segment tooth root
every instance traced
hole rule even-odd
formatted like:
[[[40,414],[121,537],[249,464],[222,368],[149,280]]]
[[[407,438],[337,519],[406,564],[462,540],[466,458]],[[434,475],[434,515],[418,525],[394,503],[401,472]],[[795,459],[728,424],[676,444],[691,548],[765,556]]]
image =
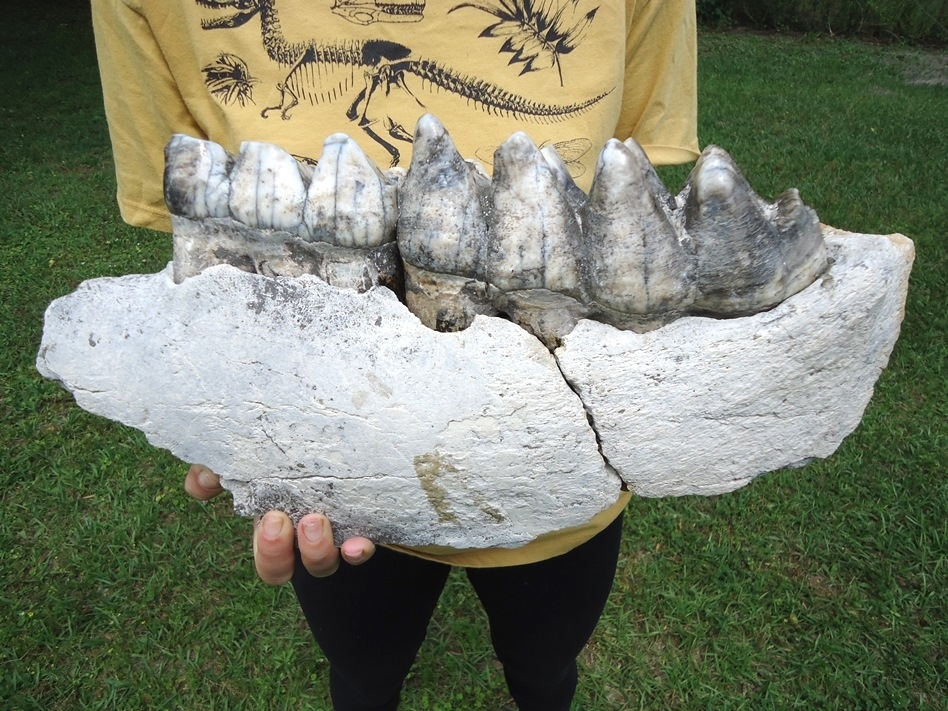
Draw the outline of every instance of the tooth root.
[[[353,139],[340,133],[327,138],[307,191],[303,213],[306,234],[313,240],[346,247],[372,248],[394,240],[397,214],[395,182],[379,170]]]
[[[559,188],[558,176],[525,133],[516,133],[500,146],[495,153],[490,233],[487,257],[487,281],[501,290],[546,289],[577,297],[581,296],[582,284],[579,251],[581,240],[580,226],[575,212]]]
[[[404,259],[415,266],[434,272],[480,278],[487,241],[487,224],[484,216],[489,182],[461,157],[442,124],[429,113],[419,120],[416,128],[411,165],[400,189],[398,225],[399,248]]]
[[[303,204],[306,190],[297,161],[287,152],[272,144],[248,141],[241,143],[239,155],[230,176],[231,182],[229,201],[230,214],[236,220],[253,227],[292,231],[296,231],[302,222]]]
[[[694,257],[688,242],[681,240],[666,211],[669,195],[642,150],[636,145],[630,146],[613,139],[607,143],[600,154],[585,216],[586,235],[590,266],[590,287],[597,305],[603,307],[608,320],[622,327],[649,327],[646,315],[655,316],[658,324],[685,311],[695,299]]]
[[[721,149],[711,145],[700,156],[683,192],[685,227],[696,247],[698,294],[695,304],[696,310],[723,315],[739,315],[751,313],[773,306],[781,300],[783,273],[783,250],[777,229],[767,215],[768,207],[752,190],[729,155]]]
[[[779,197],[773,207],[775,212],[775,224],[781,236],[786,277],[781,300],[786,299],[811,284],[828,266],[824,241],[820,223],[815,211],[805,205],[802,201],[797,190],[792,187]]]
[[[228,197],[230,186],[228,175],[235,159],[218,144],[176,133],[167,145],[165,151],[164,193],[167,206],[172,214],[193,219],[228,216]]]

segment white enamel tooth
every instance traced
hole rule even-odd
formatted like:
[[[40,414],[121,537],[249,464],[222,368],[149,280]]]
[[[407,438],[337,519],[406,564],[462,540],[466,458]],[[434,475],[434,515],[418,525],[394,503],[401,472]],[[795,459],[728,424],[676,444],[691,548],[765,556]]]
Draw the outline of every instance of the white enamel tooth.
[[[250,141],[246,141],[241,144],[239,156],[231,173],[231,186],[229,200],[230,213],[233,218],[249,226],[295,232],[302,221],[303,204],[306,190],[298,163],[292,155],[272,144]]]
[[[694,243],[696,253],[698,294],[694,307],[700,312],[721,315],[741,315],[754,313],[780,302],[783,257],[780,236],[767,214],[769,208],[753,191],[730,156],[720,148],[709,146],[702,154],[688,179],[684,208],[685,228]]]
[[[310,239],[346,247],[372,248],[394,240],[397,216],[396,182],[381,172],[354,140],[344,134],[338,133],[327,137],[307,191],[303,214],[306,231]]]
[[[803,203],[798,192],[794,187],[780,195],[774,205],[775,215],[774,222],[780,234],[786,272],[781,300],[786,299],[811,284],[827,267],[826,249],[820,222],[815,212]]]
[[[461,157],[442,124],[429,113],[420,118],[416,128],[411,165],[399,191],[398,242],[403,258],[411,264],[438,273],[477,277],[482,267],[488,229],[484,215],[489,182]]]
[[[487,281],[501,290],[546,289],[577,297],[581,295],[583,283],[579,261],[581,234],[576,213],[560,189],[560,179],[528,136],[523,132],[512,135],[495,152],[491,216],[487,258]]]
[[[176,133],[166,147],[165,152],[164,194],[166,202],[172,214],[193,219],[228,216],[229,172],[235,160],[220,145],[210,141],[199,139]]]
[[[603,308],[606,320],[622,327],[638,330],[658,325],[688,309],[695,297],[694,257],[689,242],[680,238],[666,211],[670,197],[641,148],[612,139],[605,145],[599,157],[584,221],[589,259],[590,288],[597,305]]]

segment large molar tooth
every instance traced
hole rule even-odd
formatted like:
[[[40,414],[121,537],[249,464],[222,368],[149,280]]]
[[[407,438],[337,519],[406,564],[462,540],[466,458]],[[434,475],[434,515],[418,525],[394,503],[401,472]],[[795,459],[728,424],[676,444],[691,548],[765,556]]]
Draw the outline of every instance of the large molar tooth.
[[[492,201],[486,272],[488,282],[506,292],[527,289],[547,289],[579,298],[583,290],[579,258],[581,239],[580,225],[575,212],[559,188],[559,179],[530,138],[525,133],[515,133],[497,149],[495,154]]]
[[[405,264],[406,304],[429,327],[444,331],[462,330],[469,325],[477,314],[496,314],[488,298],[482,274],[488,234],[486,218],[490,181],[461,157],[442,124],[429,113],[420,118],[416,128],[411,165],[400,187],[397,236],[399,249]]]
[[[427,113],[418,120],[414,141],[412,161],[400,191],[398,226],[398,241],[403,258],[411,264],[438,273],[480,277],[488,231],[485,215],[490,182],[461,156],[444,127],[435,117]]]
[[[164,192],[166,203],[172,214],[192,219],[228,217],[228,201],[230,182],[228,175],[234,164],[234,158],[218,144],[176,133],[165,148]]]
[[[298,163],[289,153],[272,144],[250,141],[246,141],[241,144],[239,156],[231,173],[231,183],[229,201],[230,213],[233,218],[249,226],[295,232],[301,224],[306,189]]]
[[[486,272],[494,304],[513,321],[535,335],[551,350],[558,346],[561,338],[571,331],[579,319],[588,315],[581,262],[581,229],[575,202],[563,193],[565,171],[559,172],[524,133],[516,133],[500,146],[495,153],[492,202]]]
[[[684,208],[685,228],[695,244],[698,294],[694,305],[697,311],[721,315],[741,315],[753,313],[772,306],[780,301],[783,266],[783,251],[779,233],[768,215],[768,207],[753,191],[730,156],[719,147],[709,146],[701,155],[688,180],[684,193]]]
[[[668,215],[670,195],[638,144],[630,145],[611,139],[600,154],[584,219],[590,265],[590,290],[606,321],[620,327],[641,330],[656,327],[684,313],[694,301],[696,292],[694,255],[689,241],[680,237]]]
[[[323,149],[307,190],[303,212],[304,227],[300,231],[313,240],[346,247],[372,248],[394,240],[397,214],[396,182],[383,174],[355,142],[343,133],[330,135],[324,143]]]

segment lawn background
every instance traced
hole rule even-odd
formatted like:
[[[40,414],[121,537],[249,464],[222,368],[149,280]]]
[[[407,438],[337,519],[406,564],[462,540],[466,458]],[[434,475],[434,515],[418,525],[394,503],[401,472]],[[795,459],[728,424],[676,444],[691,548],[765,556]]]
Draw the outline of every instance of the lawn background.
[[[734,494],[709,499],[635,500],[629,507],[617,584],[600,626],[585,652],[576,709],[948,709],[948,385],[948,179],[948,63],[944,52],[817,37],[701,32],[699,75],[701,143],[717,143],[731,152],[756,190],[767,199],[794,185],[827,224],[862,233],[902,232],[916,241],[917,257],[902,336],[859,428],[832,458],[798,470],[773,473]],[[268,588],[254,578],[248,522],[231,515],[226,497],[204,506],[188,498],[181,488],[185,465],[148,446],[140,434],[80,411],[66,392],[37,376],[33,365],[46,304],[88,278],[160,270],[170,257],[169,236],[127,227],[119,219],[87,6],[79,1],[10,7],[0,30],[0,129],[0,238],[4,250],[0,278],[0,709],[328,709],[326,662],[310,640],[289,588]],[[405,693],[405,709],[499,709],[509,703],[479,607],[462,575],[453,575]],[[679,189],[688,167],[662,170],[670,188]]]

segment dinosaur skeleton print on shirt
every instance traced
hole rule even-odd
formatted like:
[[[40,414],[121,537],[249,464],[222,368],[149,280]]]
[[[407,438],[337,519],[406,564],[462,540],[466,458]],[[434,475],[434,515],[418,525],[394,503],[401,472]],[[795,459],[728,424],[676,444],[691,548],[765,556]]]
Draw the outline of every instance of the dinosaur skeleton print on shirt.
[[[201,19],[202,30],[234,30],[257,18],[267,58],[280,68],[280,79],[275,84],[277,102],[259,108],[261,116],[292,120],[303,101],[313,105],[340,102],[346,120],[356,125],[388,154],[393,167],[401,162],[401,144],[411,143],[413,123],[427,110],[426,99],[429,94],[448,94],[474,110],[536,124],[560,122],[585,112],[613,92],[612,88],[564,104],[543,101],[517,91],[518,79],[528,74],[553,72],[560,86],[565,86],[563,58],[580,45],[599,8],[577,10],[581,0],[488,0],[464,2],[447,9],[448,13],[481,13],[487,16],[478,35],[458,32],[457,43],[470,42],[471,54],[483,53],[490,39],[503,66],[512,67],[507,87],[453,68],[437,57],[422,57],[410,47],[414,29],[425,20],[425,2],[397,0],[313,0],[313,12],[323,12],[363,27],[384,23],[400,25],[399,41],[370,37],[339,40],[315,38],[291,41],[284,32],[277,6],[281,0],[194,0],[201,7],[228,13]],[[255,68],[256,78],[244,60],[230,52],[219,50],[213,61],[203,67],[205,87],[220,103],[248,108],[256,104],[254,87],[263,84],[262,68]],[[573,145],[586,145],[589,139],[577,138]],[[504,41],[496,48],[497,38]]]

